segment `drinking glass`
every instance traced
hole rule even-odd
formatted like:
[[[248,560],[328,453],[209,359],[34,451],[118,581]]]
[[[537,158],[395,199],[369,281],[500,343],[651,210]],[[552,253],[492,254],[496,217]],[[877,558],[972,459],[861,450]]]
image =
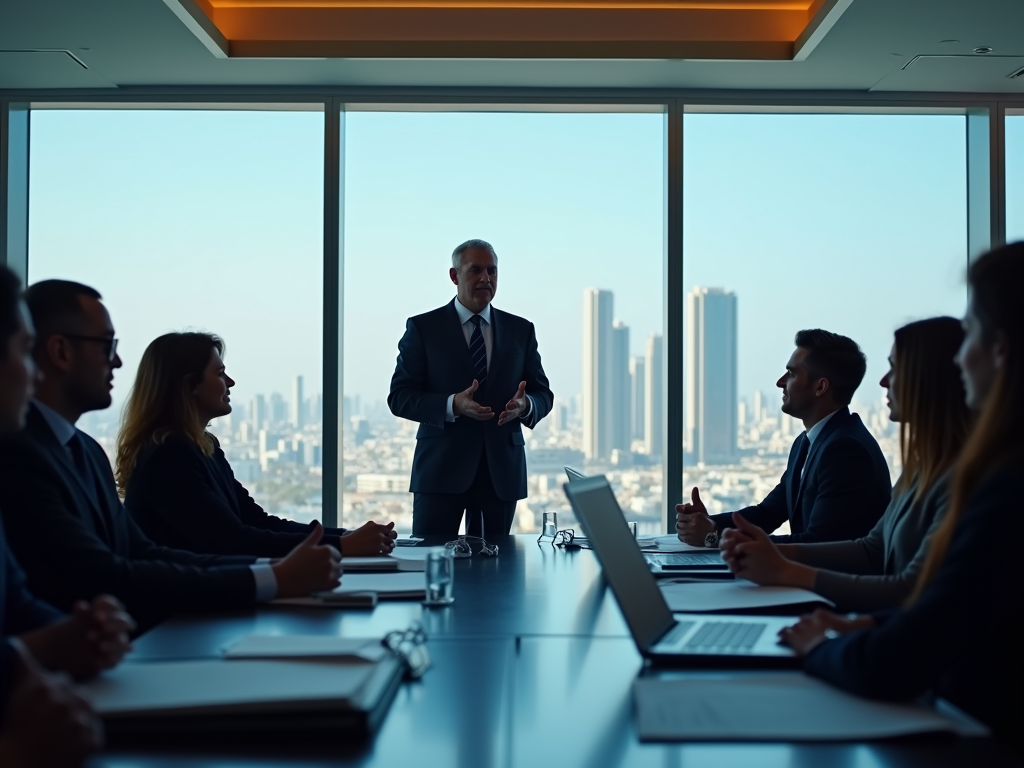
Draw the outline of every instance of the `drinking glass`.
[[[542,515],[542,525],[541,538],[550,538],[554,539],[558,531],[557,522],[557,513],[553,512],[544,512]]]
[[[423,604],[427,606],[445,606],[453,603],[454,555],[453,550],[446,548],[438,548],[427,553],[425,563],[426,595]]]

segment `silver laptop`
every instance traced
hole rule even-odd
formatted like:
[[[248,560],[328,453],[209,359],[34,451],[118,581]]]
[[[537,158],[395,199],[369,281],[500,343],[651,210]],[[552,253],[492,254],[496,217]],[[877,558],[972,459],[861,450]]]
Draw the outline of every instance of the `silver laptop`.
[[[691,576],[703,578],[733,578],[717,549],[705,552],[661,553],[643,553],[654,575],[666,577],[682,577]],[[587,476],[566,465],[564,469],[570,483],[586,480]]]
[[[798,666],[798,661],[791,649],[776,642],[778,630],[795,623],[793,618],[782,617],[710,614],[679,614],[673,615],[632,535],[608,482],[602,475],[564,484],[563,488],[599,562],[641,654],[656,663],[696,666]]]
[[[580,472],[570,467],[566,466],[565,465],[564,469],[570,483],[586,479],[586,476]]]

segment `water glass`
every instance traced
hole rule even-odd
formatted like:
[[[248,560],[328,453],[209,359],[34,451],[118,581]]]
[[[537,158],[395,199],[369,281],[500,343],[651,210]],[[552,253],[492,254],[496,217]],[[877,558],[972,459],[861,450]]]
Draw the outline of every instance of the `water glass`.
[[[541,538],[549,538],[554,539],[557,534],[558,529],[557,524],[557,513],[553,512],[544,512],[542,515],[542,523]]]
[[[629,521],[628,524],[631,533],[634,539],[637,539],[638,533],[638,523],[635,521]]]
[[[426,553],[425,566],[426,594],[423,604],[427,606],[445,606],[453,603],[454,555],[453,550],[446,548],[438,548]]]

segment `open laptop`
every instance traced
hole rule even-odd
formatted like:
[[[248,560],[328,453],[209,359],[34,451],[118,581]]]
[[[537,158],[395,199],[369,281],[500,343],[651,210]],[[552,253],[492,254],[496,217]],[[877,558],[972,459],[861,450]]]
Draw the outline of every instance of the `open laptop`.
[[[719,575],[724,578],[732,577],[718,550],[710,550],[706,552],[659,553],[642,553],[651,568],[652,573],[659,576],[683,577],[689,575],[699,576],[703,573],[704,577]],[[588,479],[586,475],[566,465],[564,468],[570,484]]]
[[[641,654],[655,663],[694,666],[755,666],[761,668],[779,666],[798,666],[798,661],[791,649],[776,642],[778,630],[793,623],[793,618],[734,615],[679,614],[673,615],[631,533],[607,480],[602,475],[564,484],[564,490],[602,567],[604,575],[619,605]]]

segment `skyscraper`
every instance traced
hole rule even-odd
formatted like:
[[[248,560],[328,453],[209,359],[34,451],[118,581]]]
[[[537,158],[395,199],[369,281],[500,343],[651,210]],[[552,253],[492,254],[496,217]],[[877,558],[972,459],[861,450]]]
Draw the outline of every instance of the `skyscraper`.
[[[614,321],[612,328],[612,425],[611,448],[629,452],[632,438],[631,415],[631,383],[629,366],[630,354],[630,328],[620,321]]]
[[[643,440],[645,433],[645,361],[643,356],[632,356],[630,360],[629,369],[631,389],[630,397],[632,440]]]
[[[652,456],[662,456],[663,446],[663,340],[661,335],[652,334],[648,339],[646,347],[645,364],[645,423],[644,432],[645,452]]]
[[[613,345],[612,338],[613,296],[612,292],[594,288],[584,289],[583,304],[583,389],[582,398],[583,446],[586,459],[603,459],[608,457],[612,449],[612,435],[614,428],[613,396]]]
[[[299,375],[293,379],[292,394],[290,405],[290,415],[289,422],[292,427],[297,430],[301,430],[305,425],[306,420],[304,411],[306,406],[304,395],[304,381],[303,376]]]
[[[699,463],[727,463],[735,460],[737,436],[737,303],[735,294],[720,288],[696,287],[687,297],[685,420],[684,445]]]
[[[249,409],[249,418],[253,433],[258,434],[260,430],[264,429],[267,421],[266,402],[264,395],[258,394],[253,397]]]

